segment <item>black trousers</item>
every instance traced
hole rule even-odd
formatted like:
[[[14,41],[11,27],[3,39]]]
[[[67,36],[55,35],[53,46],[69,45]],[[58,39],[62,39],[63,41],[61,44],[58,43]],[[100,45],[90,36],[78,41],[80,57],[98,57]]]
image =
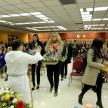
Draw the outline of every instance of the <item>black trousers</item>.
[[[62,64],[61,71],[61,78],[64,78],[64,75],[67,76],[67,62],[63,62]],[[65,67],[65,71],[64,73],[64,69]]]
[[[103,83],[102,82],[102,77],[100,72],[98,75],[98,76],[96,84],[97,88],[97,101],[101,101],[101,97],[102,87]],[[79,95],[83,96],[89,89],[93,87],[93,86],[88,85],[84,84],[84,88],[82,89],[82,93]]]
[[[78,49],[74,49],[72,50],[73,60],[78,56]]]
[[[52,88],[54,85],[56,91],[58,89],[59,81],[59,75],[62,63],[63,62],[60,62],[56,65],[47,65],[47,75],[49,82]],[[53,74],[54,74],[54,83],[53,80]],[[53,73],[53,72],[54,72],[54,73]]]
[[[38,65],[36,71],[36,75],[37,73],[36,77],[37,75],[37,85],[40,85],[40,72],[41,62],[39,60]],[[34,87],[35,85],[35,70],[36,64],[32,64],[32,81]]]

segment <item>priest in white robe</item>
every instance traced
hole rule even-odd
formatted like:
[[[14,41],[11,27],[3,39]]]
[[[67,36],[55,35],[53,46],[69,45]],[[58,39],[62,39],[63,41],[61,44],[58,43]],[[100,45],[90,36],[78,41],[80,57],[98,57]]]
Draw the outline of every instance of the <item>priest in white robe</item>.
[[[40,53],[41,51],[41,47],[37,47],[36,52],[37,53],[33,56],[34,55],[30,55],[26,53],[24,53],[22,52],[23,48],[23,44],[20,40],[16,39],[17,40],[14,40],[12,44],[12,48],[13,50],[6,54],[5,59],[7,66],[8,82],[8,87],[11,88],[19,93],[23,94],[22,95],[21,97],[24,102],[29,103],[30,103],[30,107],[31,105],[31,92],[29,83],[29,79],[27,75],[28,69],[28,64],[34,64],[43,59],[43,58]]]

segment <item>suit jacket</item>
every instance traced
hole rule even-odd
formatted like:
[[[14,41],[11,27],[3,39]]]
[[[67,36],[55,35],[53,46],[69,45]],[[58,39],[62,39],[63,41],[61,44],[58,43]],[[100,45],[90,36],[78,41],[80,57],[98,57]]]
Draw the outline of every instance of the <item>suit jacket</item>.
[[[100,58],[97,56],[96,55],[95,62],[93,62],[94,54],[94,50],[93,49],[89,49],[87,55],[87,64],[84,74],[82,78],[82,82],[85,84],[95,86],[96,84],[97,79],[100,69],[102,65],[100,61]]]
[[[38,41],[37,43],[39,47],[40,45],[42,49],[41,51],[41,55],[44,55],[45,53],[45,52],[42,42]],[[29,45],[29,47],[32,51],[34,49],[35,43],[33,40]]]

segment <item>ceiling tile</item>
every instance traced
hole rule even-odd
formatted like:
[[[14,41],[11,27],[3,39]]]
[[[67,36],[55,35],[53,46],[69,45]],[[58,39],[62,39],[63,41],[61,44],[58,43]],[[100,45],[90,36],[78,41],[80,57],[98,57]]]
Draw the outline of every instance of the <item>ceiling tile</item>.
[[[21,9],[30,8],[31,8],[29,5],[25,4],[20,4],[16,5],[13,5],[16,7]]]
[[[101,15],[99,14],[103,15],[107,12],[105,11],[94,11],[93,14],[96,15]]]
[[[107,3],[108,0],[95,0],[95,2],[102,2],[106,1]]]
[[[12,10],[19,9],[15,7],[10,5],[11,6],[4,6],[2,7],[8,10]]]
[[[77,0],[78,3],[87,3],[94,2],[94,0]]]
[[[27,3],[33,2],[37,2],[41,0],[21,0]]]
[[[0,1],[0,6],[2,6],[11,5],[1,0]]]
[[[41,12],[46,11],[50,11],[50,9],[44,6],[45,7],[36,7],[35,9]]]
[[[78,8],[77,4],[71,4],[69,5],[64,5],[63,7],[66,9],[73,9]]]
[[[94,6],[94,3],[87,3],[83,4],[78,4],[79,8],[90,8]]]
[[[10,11],[3,11],[3,14],[14,14],[14,12]]]
[[[65,9],[61,6],[54,6],[50,7],[49,5],[49,7],[52,11],[57,10],[62,10]]]
[[[37,12],[37,10],[32,8],[28,8],[30,9],[23,9],[24,11],[29,13],[30,12]]]
[[[106,2],[97,2],[95,3],[95,7],[99,7],[108,6],[108,1]]]
[[[65,10],[60,10],[58,11],[56,10],[52,11],[56,14],[59,13],[63,14],[67,14]]]
[[[20,0],[3,0],[6,2],[10,4],[19,4],[24,3]]]
[[[30,6],[35,8],[39,7],[43,7],[42,8],[46,6],[41,2],[37,2],[35,3],[29,3]]]
[[[14,10],[11,12],[17,13],[15,14],[20,13],[24,13],[24,11],[19,9],[20,10]]]
[[[2,11],[6,11],[6,9],[2,8],[0,8],[0,13]]]
[[[49,7],[53,6],[56,6],[61,5],[59,1],[52,0],[54,1],[46,1],[42,2],[47,6],[51,6]]]

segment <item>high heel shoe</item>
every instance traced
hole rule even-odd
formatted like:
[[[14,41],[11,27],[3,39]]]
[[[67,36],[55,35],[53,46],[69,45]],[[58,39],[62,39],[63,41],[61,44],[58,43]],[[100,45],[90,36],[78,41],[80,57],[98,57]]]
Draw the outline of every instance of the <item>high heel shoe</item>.
[[[39,87],[38,85],[36,89],[39,89]]]
[[[63,81],[63,78],[61,78],[61,81]]]
[[[58,90],[55,90],[54,96],[56,96],[54,97],[58,96]]]
[[[80,94],[78,100],[79,104],[83,105],[82,100],[83,98]]]
[[[96,103],[97,107],[98,108],[104,108],[101,101],[99,101]]]
[[[32,91],[35,89],[35,86],[33,86]]]
[[[54,91],[53,90],[53,87],[50,87],[50,92]]]

